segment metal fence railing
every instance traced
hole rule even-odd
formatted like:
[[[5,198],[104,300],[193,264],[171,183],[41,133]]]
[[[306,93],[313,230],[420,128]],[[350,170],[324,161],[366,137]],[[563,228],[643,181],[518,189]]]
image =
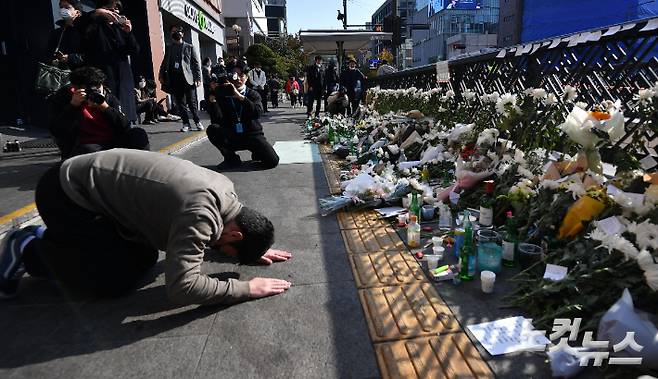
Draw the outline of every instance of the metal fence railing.
[[[591,105],[606,100],[620,100],[624,106],[624,113],[627,119],[626,136],[618,144],[623,145],[633,138],[638,138],[638,132],[647,142],[642,151],[636,151],[638,155],[655,155],[658,144],[658,123],[656,115],[648,115],[644,112],[640,112],[639,103],[635,97],[640,89],[653,87],[658,81],[658,17],[639,21],[602,28],[506,48],[499,51],[450,61],[449,68],[451,78],[449,83],[438,84],[436,80],[436,66],[432,65],[406,70],[368,80],[368,88],[396,89],[415,87],[421,89],[428,89],[440,86],[447,86],[455,92],[458,99],[461,92],[467,89],[480,95],[497,91],[501,93],[519,93],[529,88],[543,88],[550,92],[560,93],[567,84],[579,89],[579,100]],[[639,128],[648,124],[653,126]],[[540,119],[537,127],[541,127]]]

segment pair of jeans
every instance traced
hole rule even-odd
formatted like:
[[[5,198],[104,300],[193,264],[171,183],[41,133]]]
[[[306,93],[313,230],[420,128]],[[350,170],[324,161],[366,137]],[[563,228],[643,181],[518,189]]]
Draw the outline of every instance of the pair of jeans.
[[[175,83],[172,87],[171,94],[179,116],[181,117],[184,125],[190,125],[190,115],[196,124],[200,121],[197,109],[197,102],[196,87],[193,86],[186,83]]]
[[[258,92],[261,98],[262,108],[263,106],[263,112],[267,112],[268,110],[268,103],[267,105],[268,96],[267,91],[264,89],[257,89],[256,91]]]
[[[48,170],[39,181],[36,191],[36,205],[47,229],[42,239],[34,239],[24,248],[23,261],[27,272],[32,276],[55,279],[71,289],[84,290],[100,296],[118,296],[135,287],[139,282],[155,264],[158,258],[158,250],[153,247],[127,240],[119,234],[112,220],[107,216],[87,210],[76,204],[67,196],[62,188],[59,177],[60,164]]]
[[[241,159],[235,152],[246,150],[252,152],[252,160],[259,161],[267,169],[273,168],[277,166],[279,162],[279,157],[276,152],[267,140],[263,134],[249,135],[242,136],[238,138],[225,132],[221,126],[216,124],[208,125],[207,132],[209,141],[220,151],[224,158],[228,163],[236,165],[241,163]]]

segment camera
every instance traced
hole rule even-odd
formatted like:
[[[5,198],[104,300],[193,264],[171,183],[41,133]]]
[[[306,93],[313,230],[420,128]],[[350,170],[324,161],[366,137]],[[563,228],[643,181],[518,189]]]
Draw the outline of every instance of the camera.
[[[228,77],[224,76],[220,76],[213,81],[217,84],[215,91],[215,97],[230,97],[234,95],[234,91],[233,87],[229,81]]]
[[[93,103],[98,105],[102,104],[106,101],[106,97],[105,96],[99,88],[95,87],[86,87],[85,92],[86,92],[87,100]]]

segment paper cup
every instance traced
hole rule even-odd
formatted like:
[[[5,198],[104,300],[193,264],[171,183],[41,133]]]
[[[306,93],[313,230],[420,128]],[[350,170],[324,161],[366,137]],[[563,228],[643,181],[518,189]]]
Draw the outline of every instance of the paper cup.
[[[430,254],[424,256],[427,262],[428,268],[430,271],[435,269],[438,268],[439,260],[442,258],[436,255],[428,255]]]
[[[480,276],[481,281],[482,291],[485,293],[491,293],[493,292],[496,275],[494,272],[490,271],[482,271],[481,274],[481,278]]]
[[[443,259],[445,248],[441,246],[436,246],[436,244],[433,248],[433,254],[438,257],[439,260]]]
[[[432,243],[434,247],[441,246],[443,245],[443,239],[442,237],[434,236],[436,237],[432,237]]]

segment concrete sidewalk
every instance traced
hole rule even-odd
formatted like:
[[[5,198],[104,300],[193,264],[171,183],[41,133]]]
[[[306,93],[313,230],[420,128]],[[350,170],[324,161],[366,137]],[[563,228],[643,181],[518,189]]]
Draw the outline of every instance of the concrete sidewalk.
[[[284,165],[265,171],[237,171],[225,173],[235,182],[239,197],[245,205],[258,209],[272,219],[276,229],[276,248],[293,251],[294,257],[291,261],[270,266],[241,266],[209,254],[203,268],[206,273],[249,279],[256,276],[275,277],[290,280],[294,285],[286,294],[228,307],[174,307],[166,300],[161,260],[140,289],[128,296],[113,300],[92,299],[61,291],[50,282],[26,278],[22,284],[19,299],[2,304],[0,338],[4,344],[0,362],[0,376],[8,378],[39,377],[59,378],[84,377],[194,377],[249,378],[262,377],[285,378],[372,378],[380,376],[340,231],[335,218],[322,218],[318,211],[318,199],[329,194],[321,162]],[[280,108],[271,112],[264,125],[269,142],[301,140],[302,111]],[[220,155],[206,139],[179,152],[180,157],[212,169],[221,161]]]

